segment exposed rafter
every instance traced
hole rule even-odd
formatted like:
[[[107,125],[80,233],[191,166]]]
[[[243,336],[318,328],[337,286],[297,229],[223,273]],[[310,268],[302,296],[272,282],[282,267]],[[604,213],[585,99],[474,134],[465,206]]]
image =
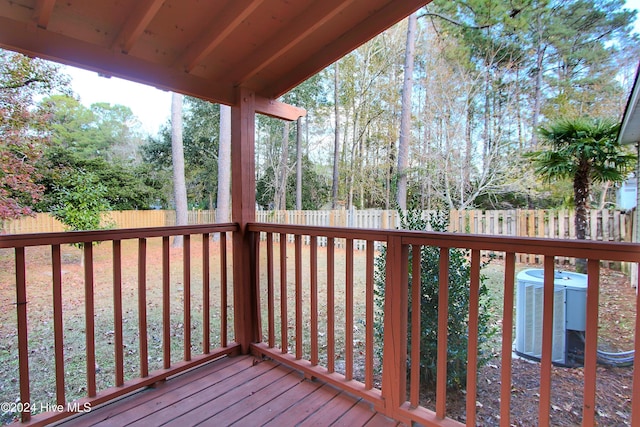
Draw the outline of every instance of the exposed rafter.
[[[255,49],[251,57],[251,61],[246,61],[233,67],[235,75],[239,76],[235,83],[240,85],[258,73],[270,64],[277,60],[284,54],[299,43],[303,41],[309,35],[316,31],[332,18],[346,9],[353,1],[335,0],[326,0],[322,3],[313,3],[310,8],[303,11],[299,16],[292,20],[291,24],[280,32],[274,37]]]
[[[329,64],[335,61],[366,42],[379,33],[381,28],[388,28],[417,10],[429,1],[422,0],[404,0],[400,2],[393,1],[388,3],[374,14],[350,28],[347,32],[338,37],[334,37],[333,41],[300,62],[301,63],[287,72],[287,80],[275,82],[268,87],[258,87],[254,90],[268,97],[276,98],[293,88],[311,76],[319,72]]]
[[[195,43],[188,49],[179,61],[185,71],[190,72],[210,53],[221,43],[225,40],[230,33],[240,25],[242,21],[248,17],[265,0],[252,0],[247,3],[237,0],[229,2],[227,6],[216,18],[209,26],[209,30],[196,39]]]
[[[121,52],[128,53],[156,14],[162,6],[165,0],[146,0],[140,2],[135,10],[129,17],[125,24],[118,35],[112,47],[115,48],[119,47]]]
[[[37,0],[36,5],[34,9],[33,18],[36,23],[38,27],[46,29],[49,23],[53,10],[55,4],[55,0]]]

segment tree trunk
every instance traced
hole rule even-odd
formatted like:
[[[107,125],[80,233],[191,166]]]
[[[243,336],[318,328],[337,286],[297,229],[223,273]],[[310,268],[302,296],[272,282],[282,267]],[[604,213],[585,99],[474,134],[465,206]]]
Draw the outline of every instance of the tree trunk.
[[[588,210],[587,205],[589,194],[589,185],[588,164],[584,165],[581,165],[574,178],[574,195],[576,208],[575,217],[576,238],[580,240],[585,240],[589,226],[588,221]],[[581,273],[586,273],[586,259],[576,259],[576,272]]]
[[[230,200],[231,166],[231,107],[224,105],[220,105],[219,149],[218,154],[218,177],[216,222],[221,223],[229,222]]]
[[[336,209],[337,205],[338,197],[339,173],[338,169],[339,155],[339,139],[340,135],[339,128],[339,70],[338,61],[334,65],[334,104],[335,128],[333,166],[332,185],[332,209]]]
[[[296,157],[297,155],[296,164],[296,210],[302,210],[302,135],[302,119],[301,117],[297,119],[296,130]]]
[[[398,178],[397,187],[397,195],[396,199],[399,209],[403,210],[407,210],[407,179],[408,155],[411,132],[411,120],[412,104],[411,99],[413,84],[413,76],[415,49],[415,38],[417,18],[416,12],[408,17],[408,22],[404,68],[404,77],[402,93],[401,110],[401,117],[399,141],[397,171]]]
[[[286,210],[286,198],[288,174],[288,156],[289,134],[289,122],[285,120],[284,126],[280,160],[279,169],[279,178],[277,186],[276,197],[275,202],[278,210]]]
[[[174,192],[176,215],[176,225],[188,225],[188,209],[185,178],[185,173],[183,143],[182,134],[182,102],[183,98],[182,94],[172,93],[171,116],[171,124],[172,160],[173,170]],[[182,247],[183,243],[183,236],[174,236],[172,247]]]

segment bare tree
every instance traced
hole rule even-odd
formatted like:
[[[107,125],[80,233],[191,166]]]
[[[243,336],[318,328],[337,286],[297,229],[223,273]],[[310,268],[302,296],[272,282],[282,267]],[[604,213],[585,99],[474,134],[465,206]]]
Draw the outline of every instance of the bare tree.
[[[302,210],[302,135],[302,119],[301,117],[297,119],[296,134],[296,154],[297,158],[296,161],[296,210]]]
[[[414,56],[415,56],[415,36],[417,24],[417,14],[415,13],[409,16],[408,21],[404,68],[404,76],[402,92],[401,117],[398,153],[398,158],[397,173],[398,177],[397,186],[397,195],[396,199],[398,206],[401,210],[406,210],[407,206],[407,175],[408,157],[411,133],[411,120],[412,104],[411,100],[413,84]]]
[[[335,132],[334,149],[333,164],[332,187],[332,208],[336,209],[337,205],[338,195],[339,173],[338,165],[339,159],[339,139],[340,135],[339,128],[339,66],[337,61],[334,65],[334,103],[335,125]]]
[[[182,94],[172,93],[171,116],[171,135],[172,155],[173,175],[174,193],[176,212],[176,225],[188,225],[188,210],[185,177],[184,154],[182,132],[183,123],[182,116],[182,104],[183,98]],[[174,237],[172,247],[182,247],[183,243],[183,236],[179,235]]]

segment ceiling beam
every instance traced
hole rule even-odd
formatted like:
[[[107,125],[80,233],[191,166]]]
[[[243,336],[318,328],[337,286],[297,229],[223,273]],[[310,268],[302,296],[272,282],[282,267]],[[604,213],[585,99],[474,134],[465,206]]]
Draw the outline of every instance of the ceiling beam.
[[[314,2],[311,7],[301,12],[298,16],[291,20],[291,23],[273,37],[255,49],[250,56],[242,63],[229,68],[225,74],[232,70],[237,77],[235,83],[241,85],[279,58],[327,22],[347,8],[355,0],[326,0],[322,2]]]
[[[37,0],[35,7],[34,6],[33,18],[36,23],[38,27],[46,29],[49,23],[53,10],[55,4],[55,0]]]
[[[432,0],[403,0],[402,2],[390,1],[382,8],[359,23],[355,25],[342,35],[321,49],[315,52],[298,66],[285,72],[287,79],[268,87],[254,87],[256,91],[272,98],[277,98],[339,59],[406,17]]]
[[[266,98],[256,95],[254,100],[256,112],[272,117],[289,121],[294,121],[301,117],[306,116],[306,110],[302,108],[297,107],[271,99]]]
[[[180,59],[178,66],[182,66],[187,73],[191,72],[198,64],[228,37],[230,33],[234,30],[258,7],[262,4],[264,0],[251,0],[247,3],[237,0],[229,2],[217,17],[215,21],[211,23],[207,26],[208,30],[197,38],[195,43],[188,49]]]
[[[175,69],[145,61],[116,51],[38,28],[23,22],[19,22],[0,16],[0,47],[19,52],[29,56],[34,56],[108,75],[113,76],[156,87],[160,89],[177,92],[214,102],[229,105],[235,105],[235,89],[230,81],[220,81],[220,85],[212,85],[210,81]]]
[[[121,29],[111,48],[119,48],[121,52],[128,53],[150,23],[164,3],[165,0],[144,0],[146,1],[136,2],[137,6],[131,14],[124,25]]]

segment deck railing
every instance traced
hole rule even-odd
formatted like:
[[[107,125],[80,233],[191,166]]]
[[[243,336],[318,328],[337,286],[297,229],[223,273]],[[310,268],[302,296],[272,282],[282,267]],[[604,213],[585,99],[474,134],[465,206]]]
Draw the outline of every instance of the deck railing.
[[[246,243],[256,249],[255,264],[241,264],[255,270],[258,304],[257,337],[250,350],[294,366],[310,377],[316,377],[363,398],[384,414],[409,424],[416,422],[429,426],[462,425],[447,416],[447,329],[449,252],[454,247],[468,250],[471,264],[467,377],[466,384],[466,425],[476,425],[478,330],[481,251],[504,252],[503,305],[500,322],[501,348],[500,425],[510,426],[514,294],[517,253],[533,254],[544,257],[544,304],[538,414],[538,426],[550,424],[551,398],[555,257],[587,258],[588,269],[582,425],[595,425],[597,411],[596,380],[600,270],[601,261],[640,262],[640,244],[479,236],[445,233],[335,228],[249,223],[246,232],[254,234]],[[15,267],[19,393],[22,421],[41,425],[70,415],[65,377],[67,362],[65,335],[62,245],[84,243],[83,295],[85,346],[83,357],[86,379],[83,388],[85,396],[70,407],[77,410],[108,401],[225,354],[241,351],[229,338],[227,287],[227,232],[238,232],[236,224],[197,226],[0,236],[0,248],[11,248]],[[32,416],[28,406],[34,386],[30,381],[32,350],[28,308],[34,302],[29,295],[30,274],[27,247],[42,246],[50,248],[54,364],[55,402],[65,410]],[[408,292],[418,292],[417,281],[421,274],[419,262],[411,264],[413,287],[409,283],[409,252],[417,253],[423,245],[439,248],[437,379],[434,407],[428,407],[419,399],[421,388],[418,364],[407,364],[421,352],[416,344],[408,352],[409,331],[420,330],[420,318],[408,319],[409,303],[413,313],[420,313],[420,298]],[[111,242],[112,303],[110,316],[113,320],[113,376],[109,387],[100,387],[96,379],[96,318],[94,242]],[[125,242],[137,246],[138,268],[134,291],[138,305],[134,322],[138,332],[139,369],[132,378],[124,353],[123,288],[131,289],[131,283],[124,285],[122,255]],[[219,345],[211,349],[210,309],[216,306],[209,291],[211,235],[220,235]],[[160,309],[159,369],[152,370],[149,365],[151,345],[148,341],[152,327],[148,322],[148,312],[155,303]],[[185,235],[179,290],[172,271],[170,236]],[[640,369],[634,370],[631,404],[631,425],[640,424]],[[150,271],[161,264],[161,297],[158,303],[147,300]],[[196,258],[201,260],[201,314],[195,312],[191,299],[197,287],[191,280]],[[148,263],[148,240],[161,239],[159,261]],[[193,319],[202,315],[201,346],[194,355]],[[640,316],[635,317],[635,350],[640,352]],[[182,340],[180,361],[175,356],[175,334]],[[354,241],[366,241],[364,254],[354,251]],[[172,316],[177,290],[180,303],[177,322]],[[384,297],[376,293],[374,283],[384,281]],[[195,243],[201,241],[201,255],[194,254]],[[379,248],[386,247],[386,258],[380,259]],[[317,244],[320,237],[328,240],[325,248]],[[338,239],[345,239],[343,248],[333,244]]]
[[[504,300],[500,322],[501,350],[500,425],[510,426],[516,254],[533,254],[544,258],[544,299],[538,416],[537,425],[550,425],[551,397],[555,257],[587,258],[588,278],[584,356],[584,389],[581,425],[596,425],[596,376],[600,271],[601,261],[640,262],[640,244],[478,236],[431,232],[389,231],[265,224],[250,224],[249,230],[256,233],[256,239],[264,240],[257,256],[258,283],[263,313],[267,320],[262,342],[253,346],[254,351],[296,366],[309,376],[319,378],[370,401],[376,409],[409,425],[414,421],[428,426],[463,425],[447,416],[447,338],[449,249],[456,248],[469,250],[471,262],[466,397],[466,426],[476,426],[478,333],[481,251],[504,252]],[[439,248],[439,265],[437,379],[434,408],[421,407],[419,364],[413,363],[409,369],[407,360],[418,360],[420,345],[412,345],[408,354],[408,323],[413,331],[420,330],[420,299],[416,293],[409,299],[409,290],[419,292],[420,265],[416,256],[412,267],[413,286],[408,286],[409,250],[416,254],[424,245]],[[375,247],[386,245],[383,309],[375,313],[374,278]],[[640,424],[640,370],[637,361],[633,379],[631,426]],[[366,254],[358,273],[354,273],[354,255],[353,244],[355,240],[366,240]],[[635,350],[640,351],[640,316],[635,317]],[[383,340],[376,337],[374,316],[382,316]],[[317,243],[319,238],[327,238],[328,244],[320,256]],[[334,239],[346,239],[345,249],[334,249]],[[360,284],[358,302],[354,304],[354,280]],[[309,250],[303,250],[302,239],[310,240]],[[339,277],[341,297],[336,295],[336,281]],[[414,317],[407,318],[410,300]],[[363,370],[356,377],[353,370]]]
[[[149,228],[63,233],[50,233],[0,236],[0,248],[14,249],[19,383],[19,397],[15,406],[19,413],[21,421],[41,425],[54,421],[149,385],[223,355],[237,352],[239,346],[229,340],[228,308],[227,273],[231,259],[227,259],[227,233],[238,230],[235,224]],[[31,335],[28,307],[38,303],[39,293],[30,294],[30,270],[36,261],[29,261],[25,248],[50,246],[50,258],[44,261],[52,266],[51,294],[53,318],[45,320],[53,324],[54,369],[55,385],[55,403],[35,405],[31,396],[35,386],[30,381],[30,370],[38,369],[29,363],[33,349],[40,346]],[[63,263],[61,247],[80,244],[83,248],[84,295],[81,302],[84,306],[84,319],[85,350],[83,355],[86,380],[82,388],[86,396],[70,404],[67,394],[69,388],[65,381],[65,373],[69,374],[70,355],[64,353],[70,344],[65,342],[66,323],[63,319],[63,307],[68,304],[63,295]],[[112,336],[113,358],[110,363],[114,368],[111,386],[101,389],[97,384],[97,371],[101,369],[96,363],[96,351],[108,350],[98,348],[96,336],[96,282],[94,276],[94,243],[102,242],[101,251],[106,242],[111,242],[112,276],[112,330],[107,333]],[[136,247],[130,252],[137,253],[137,279],[128,279],[126,298],[137,299],[137,306],[130,309],[138,315],[129,316],[123,315],[123,268],[122,249],[125,242]],[[123,323],[128,321],[127,328],[137,321],[137,334],[138,372],[127,380],[132,368],[125,364]],[[172,251],[169,239],[173,236],[183,236],[182,262],[178,266],[171,262]],[[147,312],[157,306],[161,312],[157,317],[161,339],[151,335]],[[152,238],[160,254],[155,258],[162,261],[148,261],[148,243]],[[183,301],[178,320],[172,317],[172,300],[177,297]],[[150,348],[160,347],[158,357],[152,360],[160,369],[150,370]],[[147,300],[148,288],[160,286],[158,301]],[[211,245],[219,245],[219,266],[212,265]],[[199,266],[197,285],[192,287],[192,265]],[[201,337],[192,337],[193,322],[197,322],[202,333]],[[160,273],[159,268],[161,272],[159,283],[150,283],[149,273]],[[200,302],[197,314],[191,300],[196,291]],[[219,329],[211,330],[211,317],[219,318]],[[172,276],[172,269],[182,270],[181,281]],[[212,285],[214,281],[220,285],[216,287],[217,295],[212,295]],[[182,347],[182,356],[175,356],[175,349]],[[182,342],[176,346],[176,335],[182,335]],[[211,313],[211,307],[219,307],[219,313]],[[202,247],[198,254],[193,249],[195,245]],[[183,292],[177,289],[176,281],[180,283]],[[219,243],[212,242],[214,235]],[[46,412],[33,416],[34,412]]]

